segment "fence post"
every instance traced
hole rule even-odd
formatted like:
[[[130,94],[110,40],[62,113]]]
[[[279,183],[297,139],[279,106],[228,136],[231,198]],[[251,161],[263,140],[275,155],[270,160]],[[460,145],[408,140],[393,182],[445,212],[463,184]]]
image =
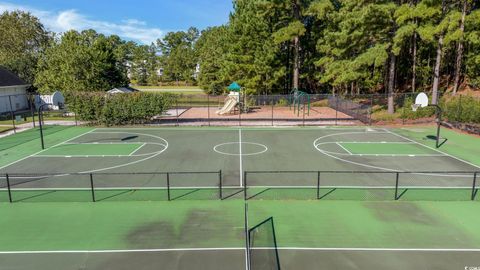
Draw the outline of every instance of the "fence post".
[[[245,170],[244,175],[244,198],[245,202],[247,199],[247,173]]]
[[[176,126],[179,126],[179,118],[178,103],[178,97],[177,97],[175,102],[176,112]]]
[[[210,95],[208,93],[207,96],[207,112],[208,122],[208,126],[210,126],[211,125],[210,120],[210,97],[209,99]]]
[[[321,173],[319,170],[317,173],[317,200],[321,199],[320,198],[320,185]]]
[[[305,104],[304,102],[303,109],[303,119],[302,122],[303,120],[302,124],[304,128],[305,126]]]
[[[94,185],[93,174],[91,173],[89,174],[90,178],[91,192],[92,198],[92,202],[96,202],[94,187]]]
[[[274,97],[275,96],[271,95],[271,123],[273,127],[274,125]]]
[[[170,175],[167,171],[166,177],[167,175],[167,195],[168,201],[171,201],[170,186]]]
[[[335,126],[339,125],[338,124],[338,106],[339,104],[338,97],[335,97]]]
[[[219,175],[218,173],[219,181],[219,199],[222,200],[223,200],[222,185],[222,170],[219,170]]]
[[[399,199],[398,196],[399,179],[399,177],[400,173],[398,172],[396,172],[396,176],[395,191],[395,200],[398,200]]]
[[[13,111],[11,111],[12,124],[13,128],[14,134],[16,134],[16,129],[15,120],[15,116]]]
[[[471,199],[472,201],[475,200],[476,195],[477,191],[476,188],[477,172],[474,173],[473,183],[472,190]]]
[[[457,110],[456,117],[455,121],[458,122],[460,122],[461,109],[463,107],[461,106],[462,100],[462,95],[459,95],[459,98],[457,106]]]
[[[11,203],[13,202],[12,197],[10,183],[9,179],[9,175],[7,174],[6,174],[7,190],[8,190],[9,202]]]
[[[403,103],[402,120],[402,125],[405,125],[405,119],[406,121],[405,116],[406,118],[405,112],[406,96],[406,92],[404,95]]]
[[[11,99],[11,95],[8,96],[9,99],[10,109],[12,121],[13,129],[15,135],[16,133],[16,129],[14,115],[12,103]]]
[[[240,103],[238,107],[239,109],[239,126],[242,126],[241,120],[242,108],[241,103]],[[245,104],[242,105],[245,106]],[[241,100],[239,101],[241,102]]]

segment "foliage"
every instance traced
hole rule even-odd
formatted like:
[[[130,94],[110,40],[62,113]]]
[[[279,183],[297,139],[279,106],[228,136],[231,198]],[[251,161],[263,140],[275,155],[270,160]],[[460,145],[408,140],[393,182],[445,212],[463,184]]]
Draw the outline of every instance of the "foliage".
[[[454,122],[469,123],[480,124],[480,98],[477,98],[469,96],[457,96],[450,99],[445,99],[442,105],[444,108],[444,115],[447,120]]]
[[[65,93],[81,91],[107,91],[114,87],[123,86],[128,84],[128,80],[125,67],[122,64],[125,60],[116,58],[124,54],[118,51],[122,50],[125,43],[115,36],[107,37],[92,30],[88,30],[81,32],[71,30],[63,34],[61,38],[50,47],[42,57],[39,62],[39,66],[37,75],[35,79],[35,85],[41,92],[46,93],[59,90]]]
[[[80,120],[95,124],[100,124],[108,126],[117,125],[134,124],[145,123],[151,120],[155,116],[160,115],[174,103],[176,96],[172,94],[164,94],[139,92],[128,94],[119,94],[111,95],[103,93],[83,92],[78,92],[68,97],[67,101],[69,108],[75,112]]]
[[[3,66],[15,73],[29,84],[33,83],[38,60],[43,54],[50,42],[51,38],[51,34],[46,31],[39,19],[26,12],[20,11],[16,11],[10,12],[6,11],[0,15],[0,66]]]
[[[195,81],[195,71],[197,64],[197,57],[195,49],[195,43],[199,37],[199,30],[193,27],[192,27],[185,31],[171,32],[167,33],[163,39],[157,40],[157,45],[162,54],[162,65],[165,72],[164,73],[166,80],[175,81]]]

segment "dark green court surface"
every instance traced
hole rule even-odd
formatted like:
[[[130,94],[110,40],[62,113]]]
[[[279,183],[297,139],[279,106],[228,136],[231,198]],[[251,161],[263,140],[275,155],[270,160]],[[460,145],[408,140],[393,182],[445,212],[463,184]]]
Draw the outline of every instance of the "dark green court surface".
[[[40,150],[40,141],[31,133],[17,137],[23,141],[18,143],[10,137],[0,154],[0,266],[5,269],[246,269],[245,244],[245,221],[251,227],[270,217],[274,218],[282,269],[461,269],[480,266],[479,199],[476,178],[480,163],[480,144],[477,138],[448,131],[442,133],[450,140],[438,150],[433,147],[434,141],[427,138],[436,131],[431,127],[392,130],[381,128],[189,128],[61,128],[46,127],[52,131],[45,136],[46,150]],[[245,220],[245,198],[249,211]]]

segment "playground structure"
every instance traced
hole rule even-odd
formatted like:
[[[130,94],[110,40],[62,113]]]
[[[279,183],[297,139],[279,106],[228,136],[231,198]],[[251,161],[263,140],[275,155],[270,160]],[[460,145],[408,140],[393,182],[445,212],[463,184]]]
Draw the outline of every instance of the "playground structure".
[[[228,114],[232,112],[235,114],[236,109],[237,109],[241,112],[247,113],[248,112],[248,108],[246,106],[246,97],[245,95],[241,95],[241,88],[239,84],[235,82],[234,82],[227,88],[230,92],[225,101],[224,105],[220,110],[216,111],[216,114],[220,115],[224,115]]]
[[[225,100],[225,104],[224,105],[220,110],[216,111],[216,114],[220,115],[224,115],[230,113],[236,109],[240,102],[240,93],[238,92],[230,92],[230,93]]]
[[[293,105],[294,113],[298,114],[296,116],[300,116],[300,110],[302,109],[305,115],[305,109],[307,109],[306,114],[306,115],[310,115],[310,111],[311,103],[310,96],[308,93],[297,90],[299,89],[294,89],[290,94],[289,98],[291,99],[289,101],[290,105],[290,109],[291,109]]]

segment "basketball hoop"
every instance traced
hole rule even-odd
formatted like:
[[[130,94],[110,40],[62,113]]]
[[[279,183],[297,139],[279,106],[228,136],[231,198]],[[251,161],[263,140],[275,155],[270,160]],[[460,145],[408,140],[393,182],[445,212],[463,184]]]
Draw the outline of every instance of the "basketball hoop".
[[[421,107],[421,104],[412,104],[411,108],[412,106],[412,111],[415,112]]]
[[[412,105],[412,111],[416,112],[418,109],[418,108],[422,107],[423,108],[428,106],[429,105],[429,101],[428,96],[424,93],[419,93],[416,98],[415,100],[415,104]]]

